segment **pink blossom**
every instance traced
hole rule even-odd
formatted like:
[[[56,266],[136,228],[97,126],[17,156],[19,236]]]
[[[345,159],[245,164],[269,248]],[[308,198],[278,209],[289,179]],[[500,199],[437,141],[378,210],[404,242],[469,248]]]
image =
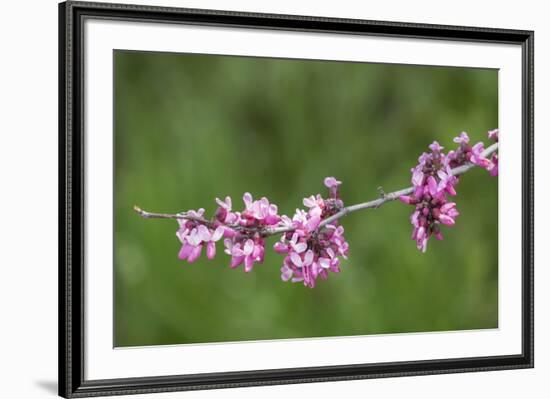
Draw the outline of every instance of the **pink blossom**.
[[[211,230],[205,229],[202,234],[202,240],[206,245],[206,253],[208,259],[213,259],[216,254],[216,248],[215,243],[223,236],[225,228],[219,225],[213,232]],[[200,226],[203,227],[205,226]]]
[[[495,154],[489,159],[483,156],[484,147],[481,142],[472,147],[470,161],[475,164],[486,169],[493,177],[498,175],[498,156],[499,155]]]
[[[177,235],[182,244],[179,254],[179,258],[192,263],[200,256],[203,247],[206,246],[206,254],[208,259],[213,259],[216,254],[216,243],[223,235],[225,248],[224,252],[231,256],[230,266],[234,268],[244,263],[245,272],[251,271],[254,264],[263,262],[265,251],[265,241],[261,233],[267,227],[277,225],[281,220],[278,214],[277,206],[271,203],[264,197],[254,202],[251,193],[244,193],[243,198],[245,209],[241,212],[233,212],[231,197],[225,197],[224,201],[216,197],[217,208],[213,220],[209,221],[203,218],[204,212],[202,208],[198,211],[188,211],[185,215],[191,218],[178,220],[180,226]],[[283,223],[290,223],[287,217]],[[252,230],[243,230],[242,227],[250,228]]]
[[[330,192],[331,197],[327,199],[318,195],[305,198],[303,202],[309,211],[298,209],[292,219],[282,216],[281,220],[288,226],[289,220],[294,231],[284,234],[279,242],[275,243],[274,248],[276,252],[285,255],[281,269],[281,279],[284,281],[301,282],[306,286],[311,288],[315,287],[317,278],[327,279],[330,273],[340,273],[340,261],[339,257],[346,258],[349,250],[349,246],[344,237],[344,229],[335,222],[320,228],[321,221],[337,212],[343,205],[340,199],[336,197],[338,193]],[[329,189],[340,186],[340,182],[333,178],[327,178],[324,183]]]
[[[405,204],[412,205],[410,204],[414,204],[417,202],[417,198],[414,196],[406,195],[402,195],[398,197],[399,200]]]
[[[415,206],[415,209],[411,216],[411,222],[413,226],[412,239],[416,241],[418,249],[425,253],[429,238],[433,235],[439,240],[444,239],[440,229],[440,225],[453,226],[459,213],[456,209],[456,203],[448,201],[447,195],[455,196],[457,193],[455,188],[458,183],[458,177],[452,174],[452,168],[471,162],[486,169],[495,177],[498,173],[498,155],[494,154],[490,160],[483,156],[484,146],[482,142],[470,146],[470,137],[463,131],[459,136],[452,140],[459,145],[458,149],[450,151],[446,154],[442,152],[443,148],[438,142],[433,142],[429,147],[431,152],[422,154],[417,165],[411,169],[413,188],[413,193],[409,195],[403,195],[398,198],[403,203]],[[489,137],[498,141],[498,130],[489,131]]]
[[[243,200],[245,204],[245,209],[241,214],[240,224],[245,226],[260,225],[275,225],[280,221],[280,217],[278,215],[278,207],[274,204],[270,204],[267,198],[263,197],[259,200],[254,201],[250,193],[244,193]]]
[[[452,160],[442,152],[443,148],[435,141],[430,147],[431,153],[423,153],[419,159],[419,164],[411,170],[414,189],[412,195],[403,195],[399,197],[401,202],[415,206],[415,210],[411,216],[411,222],[413,226],[412,239],[416,241],[417,248],[422,252],[426,251],[429,238],[433,235],[439,239],[443,239],[439,224],[454,225],[457,214],[455,204],[447,202],[447,195],[456,195],[455,187],[458,182],[458,178],[452,175],[450,164],[456,161],[458,153],[454,151]],[[455,139],[464,149],[468,146],[469,138],[465,132]]]
[[[448,202],[443,205],[439,208],[434,208],[432,211],[433,216],[442,223],[449,226],[453,226],[455,223],[455,218],[460,214],[456,209],[456,204],[453,202]]]
[[[289,246],[284,243],[279,241],[274,244],[274,251],[280,254],[285,254],[289,252]]]
[[[484,145],[481,141],[473,146],[471,150],[470,161],[471,162],[475,164],[484,168],[486,168],[489,166],[490,162],[488,159],[483,156],[483,151],[485,150]]]
[[[494,177],[498,176],[498,153],[497,155],[496,153],[492,155],[489,166],[488,165],[487,169],[490,173],[491,176]]]
[[[455,143],[462,144],[468,144],[470,140],[468,134],[465,132],[461,132],[459,136],[454,138],[453,140]]]
[[[458,183],[458,178],[452,175],[450,166],[446,166],[445,169],[440,169],[437,173],[439,180],[437,191],[441,193],[445,192],[455,197],[456,193],[454,186]]]
[[[422,186],[424,182],[424,174],[421,167],[419,168],[417,168],[413,169],[412,182],[412,184],[416,187]]]
[[[435,141],[430,145],[429,146],[430,150],[434,153],[437,153],[442,152],[440,151],[444,149],[437,141]]]
[[[265,255],[265,241],[261,234],[262,230],[268,227],[277,225],[281,221],[288,224],[292,222],[286,216],[283,220],[278,214],[278,207],[274,204],[270,203],[268,199],[264,197],[255,201],[250,193],[244,193],[243,198],[245,208],[241,213],[235,212],[236,221],[234,225],[252,228],[252,232],[242,231],[237,227],[229,228],[234,234],[224,234],[228,238],[224,239],[225,251],[231,258],[230,267],[235,268],[244,263],[244,269],[246,273],[252,270],[254,263],[262,263]],[[223,203],[218,203],[222,209],[230,206],[227,200]],[[279,251],[286,251],[283,245],[276,246]]]
[[[227,225],[231,225],[237,222],[239,218],[238,214],[232,212],[232,201],[228,195],[223,202],[218,198],[215,199],[219,207],[216,211],[215,215],[217,220],[222,223]]]
[[[281,279],[286,282],[287,281],[291,279],[293,275],[293,270],[285,264],[281,267],[280,272],[281,270]]]
[[[187,260],[191,264],[199,258],[203,247],[206,243],[206,251],[208,259],[213,259],[216,252],[215,244],[222,236],[224,232],[224,228],[220,226],[215,229],[210,229],[203,224],[193,220],[184,220],[180,220],[180,228],[176,234],[182,244],[178,257],[183,260]],[[187,215],[195,217],[202,217],[204,210],[200,209],[199,212],[191,211],[187,212]]]
[[[330,196],[333,198],[338,198],[338,188],[342,183],[343,182],[337,180],[333,177],[326,177],[324,180],[324,184],[328,189],[329,187]]]
[[[256,237],[254,240],[250,238],[240,242],[235,242],[229,239],[224,240],[225,252],[232,257],[230,264],[231,268],[235,268],[244,263],[244,271],[249,273],[252,269],[255,262],[261,263],[263,260],[265,248],[265,242],[262,238]]]
[[[499,136],[499,129],[496,129],[488,131],[488,138],[496,142],[498,142]]]
[[[294,264],[296,266],[300,268],[309,266],[313,263],[314,255],[313,251],[311,249],[306,252],[304,252],[301,256],[299,253],[295,252],[291,252],[290,255],[291,260]]]
[[[325,203],[323,199],[320,195],[316,195],[318,196],[311,196],[303,199],[303,204],[308,208],[309,208],[308,214],[311,216],[316,216],[321,217],[322,213],[325,208]]]

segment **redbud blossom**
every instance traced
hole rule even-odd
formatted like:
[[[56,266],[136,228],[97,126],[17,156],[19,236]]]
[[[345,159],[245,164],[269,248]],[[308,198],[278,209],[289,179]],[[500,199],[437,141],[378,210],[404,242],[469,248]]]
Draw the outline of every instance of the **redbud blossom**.
[[[274,250],[278,253],[285,255],[281,269],[281,277],[283,281],[301,282],[306,286],[311,288],[315,287],[317,278],[328,279],[329,272],[340,273],[340,256],[347,259],[348,245],[343,236],[344,229],[335,222],[319,228],[321,221],[331,216],[343,207],[343,203],[339,198],[338,188],[341,182],[332,177],[327,177],[324,181],[325,185],[329,190],[329,198],[324,198],[319,194],[305,198],[302,203],[308,208],[308,212],[298,208],[292,220],[286,216],[282,216],[283,223],[294,230],[283,235],[280,241],[274,244]]]
[[[443,239],[440,229],[440,225],[453,226],[459,213],[456,209],[456,203],[448,201],[447,195],[455,196],[457,194],[455,188],[458,182],[458,177],[452,175],[452,169],[470,162],[487,169],[493,177],[498,174],[498,157],[495,153],[491,159],[484,158],[484,146],[482,141],[470,147],[470,139],[466,132],[463,132],[452,140],[460,146],[456,150],[452,150],[445,154],[441,145],[435,141],[429,146],[431,152],[422,154],[419,158],[419,162],[417,166],[411,169],[412,174],[411,181],[413,185],[413,194],[398,197],[403,203],[416,206],[410,220],[413,226],[412,239],[416,241],[417,248],[423,252],[426,251],[428,240],[433,234],[439,240]],[[498,142],[498,129],[487,132],[489,137]]]

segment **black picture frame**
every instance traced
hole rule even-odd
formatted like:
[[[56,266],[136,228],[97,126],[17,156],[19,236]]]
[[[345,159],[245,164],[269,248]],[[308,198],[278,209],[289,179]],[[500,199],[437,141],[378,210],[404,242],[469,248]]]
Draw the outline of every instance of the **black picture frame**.
[[[374,378],[526,368],[534,367],[534,295],[534,236],[534,160],[533,104],[534,92],[534,32],[517,30],[328,18],[144,6],[69,1],[59,4],[59,395],[68,398],[79,397],[175,391]],[[231,372],[99,380],[85,380],[84,375],[84,214],[85,210],[84,201],[83,54],[83,20],[88,17],[116,20],[122,20],[213,25],[218,26],[367,35],[493,43],[504,43],[520,45],[522,49],[522,293],[522,355],[443,359],[370,364]]]

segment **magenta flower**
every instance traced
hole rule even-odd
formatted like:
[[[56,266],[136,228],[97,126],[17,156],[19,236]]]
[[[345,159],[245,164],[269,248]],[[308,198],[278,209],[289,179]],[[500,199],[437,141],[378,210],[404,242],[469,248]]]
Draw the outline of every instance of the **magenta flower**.
[[[261,233],[265,228],[277,225],[282,221],[288,224],[291,222],[286,217],[282,220],[278,213],[278,209],[276,205],[271,203],[265,197],[255,201],[250,193],[244,193],[243,198],[245,209],[241,212],[231,213],[231,202],[228,196],[225,201],[217,200],[219,207],[217,213],[220,217],[217,219],[222,223],[232,223],[228,226],[224,226],[224,234],[226,238],[224,241],[225,248],[224,252],[231,256],[230,268],[235,268],[244,263],[244,272],[249,272],[253,269],[254,263],[262,263],[265,255],[265,241]],[[243,229],[243,227],[252,229],[250,230]],[[281,246],[280,250],[285,249]]]
[[[203,224],[197,224],[198,222],[187,220],[180,223],[180,230],[178,230],[177,235],[182,244],[178,257],[183,260],[187,260],[191,264],[199,258],[203,247],[206,243],[206,253],[208,259],[212,259],[215,257],[216,251],[215,243],[223,236],[224,229],[221,225],[214,230],[209,229]],[[195,217],[202,216],[205,210],[201,210],[202,212],[189,211],[187,214],[189,215],[193,214]]]
[[[245,193],[243,197],[245,208],[242,212],[232,212],[232,199],[228,196],[223,201],[216,197],[217,208],[214,219],[210,221],[203,219],[204,209],[197,211],[188,211],[185,215],[189,216],[189,219],[178,219],[180,226],[177,235],[182,244],[179,254],[179,258],[192,263],[200,256],[203,247],[206,246],[206,254],[208,259],[213,259],[217,253],[215,244],[223,235],[225,248],[224,252],[231,256],[230,266],[234,268],[244,263],[245,272],[251,271],[254,264],[263,262],[265,251],[265,241],[262,235],[262,231],[269,226],[275,226],[281,221],[275,204],[270,204],[266,197],[254,201],[250,193]],[[288,217],[284,221],[288,223]]]
[[[205,228],[201,230],[201,227],[205,226],[199,226],[199,230],[201,231],[201,236],[202,242],[206,243],[206,254],[208,259],[213,259],[216,254],[216,248],[215,243],[223,236],[224,232],[224,227],[220,226],[213,231],[209,230]]]
[[[308,208],[309,208],[308,214],[311,216],[317,216],[320,218],[325,208],[325,203],[321,196],[317,194],[317,197],[313,196],[308,197],[303,199],[303,204]]]
[[[483,144],[484,143],[480,142],[473,146],[471,150],[470,161],[471,162],[479,166],[484,168],[488,168],[490,164],[490,160],[484,157],[482,153],[485,149]]]
[[[415,187],[419,187],[423,185],[424,183],[424,179],[425,177],[423,172],[422,167],[418,167],[414,169],[413,168],[412,183]]]
[[[446,203],[439,208],[433,208],[432,211],[433,217],[438,220],[442,223],[449,226],[453,226],[455,223],[455,218],[460,214],[456,209],[456,205],[453,201],[448,203]]]
[[[497,155],[496,153],[492,155],[489,166],[488,165],[487,169],[490,173],[490,175],[494,177],[498,176],[498,153]],[[498,142],[499,140],[499,129],[489,130],[488,135],[489,139],[494,140],[492,141]]]
[[[444,148],[436,141],[435,141],[430,145],[429,146],[430,150],[434,153],[440,153]]]
[[[333,198],[339,198],[338,192],[338,188],[342,183],[343,182],[337,180],[333,177],[326,177],[324,180],[324,184],[328,189],[329,187],[330,196]]]
[[[468,134],[465,132],[461,132],[459,136],[454,138],[453,141],[454,142],[462,145],[466,145],[468,144],[470,140]]]
[[[431,152],[422,154],[419,159],[419,164],[411,169],[412,173],[413,191],[412,195],[403,195],[398,198],[404,203],[415,206],[415,210],[411,216],[411,222],[413,226],[412,239],[416,241],[417,248],[425,253],[429,238],[433,235],[442,240],[439,224],[454,225],[457,214],[455,204],[447,202],[447,195],[456,195],[455,187],[458,182],[458,178],[452,175],[450,164],[457,161],[461,156],[459,152],[452,152],[452,157],[443,153],[443,147],[437,142],[433,142],[429,147]],[[460,149],[468,148],[469,138],[464,131],[459,137],[455,138],[455,142],[460,143]]]
[[[202,245],[197,228],[201,225],[194,220],[182,219],[178,219],[179,228],[176,234],[182,245],[178,255],[179,259],[186,260],[190,263],[194,262],[199,257],[202,250]],[[201,208],[198,211],[190,210],[184,214],[193,218],[202,218],[205,210]]]
[[[493,155],[491,158],[491,163],[487,169],[490,173],[490,175],[494,177],[498,176],[498,154],[493,154]]]
[[[249,273],[252,269],[255,262],[263,263],[264,253],[264,249],[265,243],[263,239],[257,238],[256,240],[250,239],[246,239],[246,241],[239,243],[234,243],[229,239],[223,240],[226,247],[225,252],[232,256],[230,267],[235,268],[244,263],[244,271]]]
[[[446,166],[446,169],[440,169],[437,173],[439,180],[437,190],[439,194],[445,192],[455,197],[456,193],[454,186],[458,183],[458,178],[452,175],[450,166]]]
[[[440,229],[440,225],[453,226],[459,213],[456,209],[456,202],[448,202],[447,195],[455,196],[457,193],[455,188],[458,183],[458,177],[452,174],[452,168],[471,162],[486,169],[495,177],[498,173],[498,155],[494,154],[490,160],[483,156],[485,150],[482,141],[470,147],[470,139],[467,133],[463,132],[452,140],[459,145],[458,149],[450,151],[446,154],[442,152],[443,148],[438,142],[434,141],[429,147],[431,152],[421,154],[418,165],[411,169],[412,175],[413,193],[409,195],[403,195],[399,197],[401,202],[415,206],[415,210],[411,216],[411,222],[413,226],[412,239],[416,241],[418,249],[425,253],[429,238],[433,235],[439,240],[443,239]],[[498,141],[498,130],[489,131],[489,137]]]
[[[280,270],[281,272],[281,277],[282,281],[286,282],[290,280],[292,278],[293,274],[293,270],[285,264],[284,263]]]
[[[301,255],[299,253],[295,252],[291,252],[290,255],[291,260],[296,267],[300,268],[309,266],[313,263],[314,255],[313,250],[309,249]]]
[[[246,226],[255,225],[274,225],[279,222],[280,218],[277,214],[278,210],[277,205],[269,203],[268,199],[264,197],[254,202],[251,193],[244,193],[243,199],[246,209],[241,214],[241,224]]]
[[[239,218],[238,214],[232,212],[232,201],[228,195],[223,202],[218,198],[215,199],[219,207],[216,211],[215,218],[220,222],[227,225],[231,225],[236,223]]]
[[[485,169],[490,172],[490,175],[494,177],[498,175],[498,154],[493,154],[490,160],[483,156],[484,147],[482,142],[475,144],[472,148],[470,160],[473,163]],[[498,135],[497,138],[498,141]]]
[[[319,265],[324,269],[329,269],[337,274],[340,270],[339,269],[340,260],[339,259],[334,252],[332,248],[331,249],[330,247],[326,249],[325,257],[320,257],[319,260]]]
[[[329,190],[330,198],[325,199],[318,195],[304,198],[303,203],[310,210],[307,212],[298,208],[292,219],[282,215],[281,220],[286,227],[291,227],[295,230],[284,234],[279,242],[275,243],[274,250],[278,253],[285,255],[281,269],[281,279],[284,281],[301,282],[306,286],[311,288],[315,287],[317,278],[327,279],[330,273],[340,273],[340,257],[347,258],[349,246],[344,237],[344,230],[342,226],[338,226],[337,222],[320,227],[322,221],[336,212],[343,206],[336,190],[342,182],[330,177],[325,179],[325,184]]]

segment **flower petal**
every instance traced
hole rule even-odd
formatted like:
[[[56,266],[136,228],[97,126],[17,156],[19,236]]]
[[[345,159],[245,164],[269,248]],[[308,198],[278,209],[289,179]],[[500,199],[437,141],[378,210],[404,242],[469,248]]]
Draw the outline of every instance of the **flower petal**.
[[[307,222],[306,228],[307,226],[307,228],[310,232],[315,230],[319,225],[321,220],[319,216],[315,215],[316,216],[312,216]]]
[[[178,258],[182,260],[183,260],[187,259],[194,247],[191,245],[187,243],[183,244],[178,254]]]
[[[193,246],[196,246],[200,244],[202,240],[198,231],[195,227],[187,237],[187,242]]]
[[[302,267],[303,264],[302,261],[301,257],[295,252],[291,252],[290,255],[291,261],[298,267]]]
[[[218,241],[224,234],[225,228],[222,226],[218,226],[214,232],[212,234],[210,238],[211,241]]]
[[[308,266],[312,264],[314,258],[314,254],[312,250],[310,249],[305,253],[304,260],[304,266]]]
[[[293,248],[296,253],[300,254],[306,250],[307,248],[307,244],[303,242],[301,242],[293,246]]]
[[[286,281],[285,282],[291,279],[293,274],[293,273],[292,269],[285,266],[284,265],[281,269],[281,277],[282,281]]]
[[[215,257],[216,253],[216,246],[214,241],[210,241],[207,243],[206,254],[207,258],[211,260],[212,259]]]
[[[245,266],[244,271],[248,273],[249,272],[253,269],[254,260],[252,256],[246,256],[244,259],[244,264]]]
[[[210,240],[211,236],[211,234],[209,230],[206,226],[202,225],[199,225],[197,229],[198,236],[202,242],[203,241],[206,242]]]
[[[231,268],[235,268],[240,265],[244,261],[245,257],[243,256],[233,256],[231,260],[230,266]]]
[[[314,196],[312,194],[312,196],[304,198],[303,201],[303,205],[309,208],[313,207],[316,205],[316,201]]]
[[[421,169],[418,169],[414,170],[412,178],[412,184],[415,186],[421,186],[423,182],[424,178],[424,174]]]
[[[188,263],[192,263],[197,260],[200,256],[202,249],[203,246],[202,243],[200,245],[193,247],[193,248],[187,259]]]
[[[342,182],[337,180],[333,177],[326,177],[324,180],[324,185],[328,188],[338,187],[341,183]]]
[[[243,200],[245,204],[247,210],[249,210],[252,205],[252,203],[253,199],[251,194],[247,192],[243,194]]]
[[[434,177],[433,176],[429,176],[427,180],[428,186],[429,191],[432,196],[435,196],[437,193],[437,183]]]
[[[252,254],[252,253],[254,249],[254,243],[252,239],[248,239],[244,244],[243,253],[248,256],[248,255]]]
[[[439,217],[439,221],[444,224],[449,226],[453,226],[455,224],[455,220],[451,217],[447,215],[443,214],[442,213]]]
[[[321,267],[325,269],[331,268],[330,267],[331,263],[330,259],[326,258],[319,258],[319,260],[318,262]]]

